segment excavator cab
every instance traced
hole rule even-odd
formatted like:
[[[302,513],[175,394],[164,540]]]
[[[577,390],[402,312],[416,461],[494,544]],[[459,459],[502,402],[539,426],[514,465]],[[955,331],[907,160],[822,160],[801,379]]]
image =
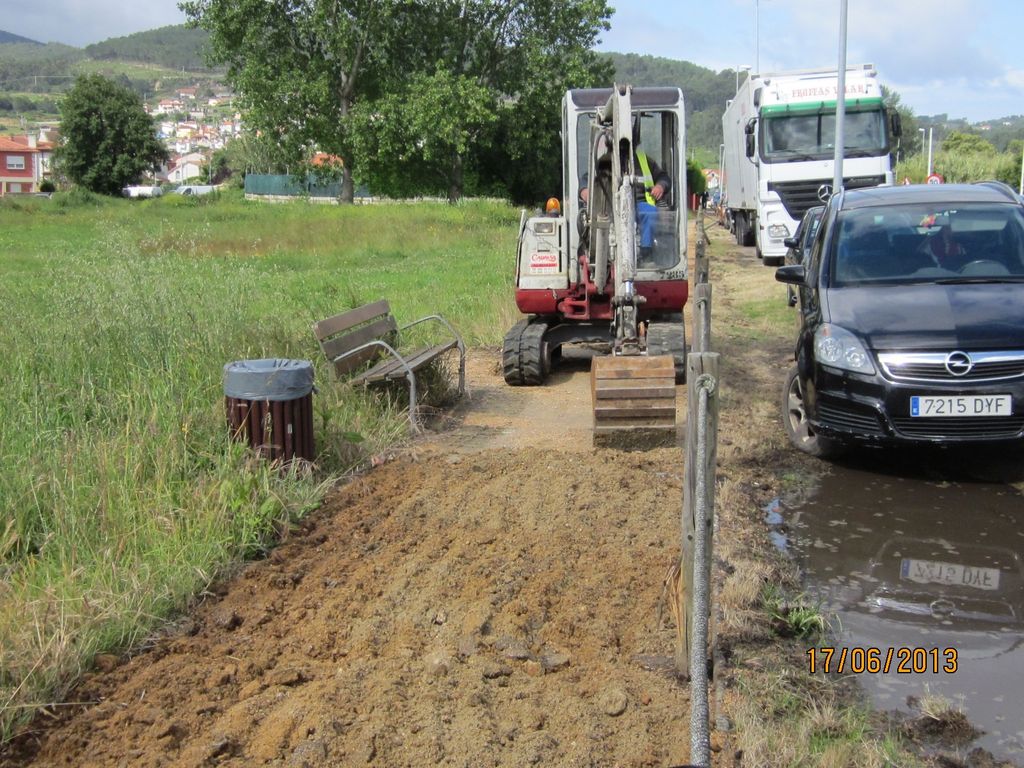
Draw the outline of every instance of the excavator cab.
[[[687,298],[684,113],[682,93],[678,88],[636,88],[619,84],[613,88],[572,90],[563,98],[563,205],[559,216],[525,216],[521,220],[516,276],[516,304],[526,316],[506,334],[502,358],[506,382],[512,385],[541,385],[565,344],[582,344],[605,351],[593,358],[592,389],[594,396],[595,434],[641,431],[675,435],[675,383],[684,379],[686,350],[683,311]]]

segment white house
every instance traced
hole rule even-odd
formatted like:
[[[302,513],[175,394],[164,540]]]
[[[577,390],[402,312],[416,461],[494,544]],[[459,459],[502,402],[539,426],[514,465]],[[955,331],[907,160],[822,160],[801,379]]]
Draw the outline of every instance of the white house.
[[[167,173],[167,180],[171,183],[181,184],[189,180],[201,177],[205,169],[206,159],[201,153],[189,153],[178,158],[172,161]]]

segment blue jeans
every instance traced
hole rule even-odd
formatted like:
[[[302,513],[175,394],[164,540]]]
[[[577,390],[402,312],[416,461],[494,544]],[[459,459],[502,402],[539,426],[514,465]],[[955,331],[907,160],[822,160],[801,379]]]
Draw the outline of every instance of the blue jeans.
[[[657,215],[657,208],[645,201],[637,203],[636,208],[636,216],[638,225],[640,232],[640,247],[645,248],[651,248],[654,244],[654,238]]]

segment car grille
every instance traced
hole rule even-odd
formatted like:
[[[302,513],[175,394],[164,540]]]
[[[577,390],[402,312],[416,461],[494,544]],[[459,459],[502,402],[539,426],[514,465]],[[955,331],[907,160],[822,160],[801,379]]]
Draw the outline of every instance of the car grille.
[[[864,436],[881,436],[885,434],[877,414],[873,412],[867,412],[845,404],[838,404],[819,402],[817,410],[818,421],[821,426],[825,426],[844,431],[851,431]]]
[[[825,203],[818,196],[818,190],[823,185],[832,186],[833,178],[828,179],[795,181],[789,182],[768,182],[768,192],[774,191],[779,195],[786,210],[794,220],[799,221],[809,208]],[[885,175],[844,179],[843,183],[846,190],[857,189],[879,186],[885,182]]]
[[[944,383],[965,381],[976,382],[997,381],[1016,378],[1024,376],[1024,351],[1008,351],[1006,352],[973,352],[969,354],[972,365],[969,371],[963,375],[954,375],[946,366],[948,353],[879,353],[879,361],[887,375],[894,380]]]
[[[984,417],[974,418],[968,417],[946,418],[914,418],[904,417],[891,419],[897,432],[908,437],[960,439],[1002,439],[1019,437],[1024,429],[1024,416]]]

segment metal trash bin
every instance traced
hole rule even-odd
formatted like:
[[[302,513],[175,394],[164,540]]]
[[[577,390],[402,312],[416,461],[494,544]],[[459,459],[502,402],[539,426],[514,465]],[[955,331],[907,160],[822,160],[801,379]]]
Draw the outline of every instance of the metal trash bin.
[[[282,359],[256,359],[231,362],[225,365],[223,379],[227,420],[233,439],[246,441],[259,454],[273,460],[289,461],[297,457],[309,460],[315,459],[312,404],[314,373],[311,361]]]

